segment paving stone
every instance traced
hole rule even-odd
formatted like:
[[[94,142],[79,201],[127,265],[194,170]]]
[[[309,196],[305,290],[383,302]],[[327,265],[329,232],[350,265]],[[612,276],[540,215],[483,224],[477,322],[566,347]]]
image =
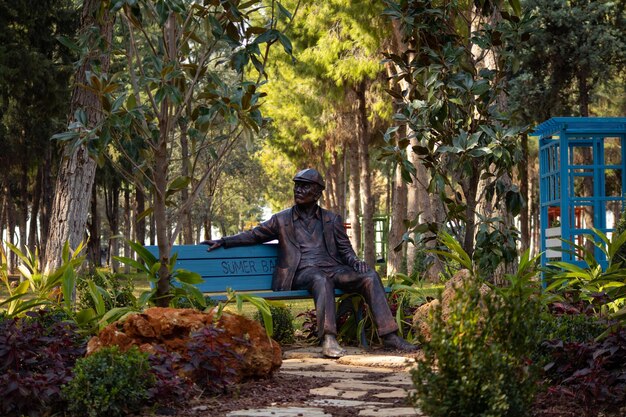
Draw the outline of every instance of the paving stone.
[[[410,417],[425,416],[417,409],[406,407],[398,407],[394,408],[368,408],[360,410],[358,414],[360,416],[392,417]]]
[[[383,377],[380,382],[388,383],[396,385],[413,385],[413,383],[410,374],[403,372],[398,372],[388,376]]]
[[[309,347],[305,347],[289,350],[283,352],[283,359],[298,359],[315,358],[319,358],[328,359],[323,356],[321,346],[311,346]],[[355,347],[344,347],[348,355],[359,355],[366,354],[366,351],[364,349]]]
[[[323,396],[333,396],[338,397],[341,391],[336,389],[332,387],[321,387],[319,388],[315,388],[310,390],[310,393],[314,395]]]
[[[334,383],[330,386],[339,390],[369,390],[373,391],[386,390],[395,390],[399,388],[392,385],[382,385],[378,382],[374,381],[371,382],[367,381],[345,380]]]
[[[339,364],[334,360],[322,358],[307,358],[305,359],[292,359],[284,360],[281,369],[293,370],[294,369],[301,369],[305,370],[311,367],[322,367],[326,370],[331,371],[354,372],[364,372],[386,374],[392,374],[398,370],[387,368],[374,368],[366,366],[358,366],[342,364]]]
[[[309,404],[319,406],[327,406],[364,408],[365,407],[383,407],[391,405],[383,402],[376,402],[355,400],[341,399],[335,399],[329,398],[327,399],[316,399],[309,402]]]
[[[342,364],[356,366],[362,366],[380,368],[409,368],[415,365],[415,359],[402,356],[369,355],[347,355],[337,359],[337,363]]]
[[[310,393],[315,395],[322,396],[338,397],[346,399],[356,399],[365,396],[367,393],[367,391],[360,390],[356,391],[354,390],[350,390],[336,389],[332,387],[322,387],[320,388],[311,389]]]
[[[406,398],[408,394],[408,392],[402,389],[392,391],[374,394],[375,397],[383,399],[394,398]]]
[[[234,411],[227,414],[227,417],[298,417],[302,416],[307,417],[332,417],[332,414],[326,414],[322,409],[310,407],[270,407],[272,408],[258,409],[254,409]]]
[[[280,372],[285,374],[306,376],[307,377],[313,377],[333,379],[348,379],[363,378],[368,374],[364,373],[359,373],[353,372],[353,373],[330,371],[313,371],[291,370],[281,370]]]

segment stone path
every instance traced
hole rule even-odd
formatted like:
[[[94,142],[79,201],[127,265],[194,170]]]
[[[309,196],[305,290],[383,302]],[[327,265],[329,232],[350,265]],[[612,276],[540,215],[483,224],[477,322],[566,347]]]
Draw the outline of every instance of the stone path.
[[[412,388],[409,370],[414,360],[405,357],[371,353],[356,348],[348,349],[348,355],[336,360],[323,358],[318,348],[304,348],[285,352],[283,364],[279,372],[286,374],[306,376],[314,376],[328,380],[328,385],[310,390],[314,397],[305,403],[294,406],[278,406],[229,412],[227,417],[333,417],[332,410],[341,410],[340,415],[391,417],[426,417],[420,411],[410,406],[406,398]]]

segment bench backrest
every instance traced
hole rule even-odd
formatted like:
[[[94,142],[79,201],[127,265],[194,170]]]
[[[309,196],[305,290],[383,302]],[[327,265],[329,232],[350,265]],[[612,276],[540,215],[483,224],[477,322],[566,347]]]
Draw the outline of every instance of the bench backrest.
[[[258,245],[237,247],[228,249],[220,248],[207,252],[207,245],[178,245],[173,247],[172,255],[177,252],[178,256],[175,269],[180,268],[199,273],[205,282],[196,286],[203,292],[208,293],[224,292],[228,287],[236,291],[262,291],[271,290],[272,275],[277,262],[278,250],[278,244],[272,243]],[[151,253],[158,257],[158,246],[145,246]]]

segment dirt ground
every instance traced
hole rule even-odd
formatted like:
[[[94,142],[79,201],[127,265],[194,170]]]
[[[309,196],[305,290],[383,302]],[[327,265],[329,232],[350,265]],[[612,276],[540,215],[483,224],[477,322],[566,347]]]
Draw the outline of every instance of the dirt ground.
[[[192,401],[185,407],[179,410],[167,409],[157,410],[157,415],[167,415],[177,417],[194,417],[198,416],[223,417],[232,411],[248,409],[264,408],[274,406],[302,406],[317,396],[310,393],[311,389],[329,385],[331,380],[327,378],[307,377],[278,373],[271,378],[248,381],[235,386],[227,393],[214,397],[201,397]],[[336,417],[350,417],[354,415],[354,410],[338,407],[327,407],[323,410]]]

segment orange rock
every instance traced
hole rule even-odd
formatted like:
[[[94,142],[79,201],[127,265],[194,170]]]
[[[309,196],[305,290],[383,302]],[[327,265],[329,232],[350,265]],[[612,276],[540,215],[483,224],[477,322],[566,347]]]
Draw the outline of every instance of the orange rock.
[[[462,269],[455,274],[450,280],[446,282],[442,295],[441,310],[442,308],[442,317],[445,322],[448,318],[452,310],[457,291],[461,288],[466,281],[472,279],[470,272],[468,270]],[[431,337],[430,328],[428,324],[428,316],[433,309],[439,305],[440,301],[436,299],[420,306],[415,312],[413,318],[413,327],[429,341]],[[488,286],[483,284],[480,289],[480,293],[483,295],[487,294],[490,290]]]
[[[186,357],[187,344],[192,333],[206,326],[213,325],[214,310],[206,313],[191,309],[179,309],[155,307],[127,317],[123,323],[112,323],[89,341],[87,351],[88,355],[105,346],[117,345],[124,352],[134,345],[146,352],[154,353],[156,345],[160,345],[170,352],[174,351]],[[279,344],[267,336],[262,326],[257,322],[236,314],[223,313],[215,326],[225,330],[219,338],[225,338],[235,351],[243,357],[236,372],[238,381],[243,379],[268,376],[282,365],[282,354]]]

